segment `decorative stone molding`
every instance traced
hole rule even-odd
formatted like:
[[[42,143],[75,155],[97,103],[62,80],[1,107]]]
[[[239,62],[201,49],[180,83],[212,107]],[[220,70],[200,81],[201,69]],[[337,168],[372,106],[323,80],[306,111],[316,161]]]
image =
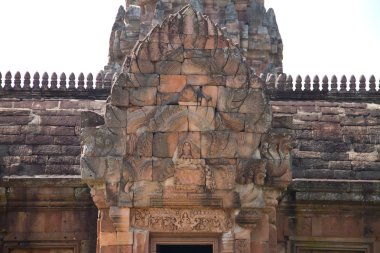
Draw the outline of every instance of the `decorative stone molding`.
[[[230,214],[226,211],[215,209],[202,209],[198,208],[190,209],[178,209],[156,208],[152,208],[148,209],[131,209],[131,225],[133,228],[144,229],[153,232],[198,232],[209,232],[218,233],[227,232],[231,230],[233,226],[233,221]]]

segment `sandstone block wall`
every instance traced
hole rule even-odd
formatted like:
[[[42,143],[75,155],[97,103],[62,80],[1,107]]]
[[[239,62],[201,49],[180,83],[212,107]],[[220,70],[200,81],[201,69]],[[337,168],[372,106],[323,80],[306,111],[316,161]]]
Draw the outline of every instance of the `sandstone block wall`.
[[[292,133],[294,142],[292,169],[294,178],[325,179],[368,180],[376,180],[380,179],[380,141],[379,136],[380,126],[379,105],[374,103],[331,102],[323,101],[272,101],[273,121],[274,127],[281,131]]]
[[[1,158],[0,163],[1,173],[3,176],[18,175],[30,176],[43,175],[80,175],[79,165],[80,145],[80,136],[81,112],[85,110],[101,111],[105,102],[101,101],[79,100],[60,100],[56,99],[46,100],[39,100],[1,99],[0,104],[0,150]]]

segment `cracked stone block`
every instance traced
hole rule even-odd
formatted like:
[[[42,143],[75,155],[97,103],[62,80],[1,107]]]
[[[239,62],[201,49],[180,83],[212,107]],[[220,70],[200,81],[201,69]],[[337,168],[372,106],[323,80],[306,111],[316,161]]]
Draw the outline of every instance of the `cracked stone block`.
[[[187,79],[185,75],[160,75],[160,84],[158,88],[158,91],[164,93],[171,93],[178,92],[182,91],[186,84],[187,80]]]
[[[214,109],[213,107],[197,106],[189,106],[188,114],[188,118],[189,130],[192,131],[207,131],[214,130],[215,128],[215,114]]]
[[[140,129],[147,129],[149,124],[149,122],[154,115],[155,115],[157,108],[154,106],[143,106],[145,107],[137,108],[128,108],[127,113],[127,133],[134,133],[138,131]]]
[[[158,108],[154,116],[150,119],[149,126],[149,130],[153,132],[161,132],[188,131],[188,121],[187,117],[188,113],[188,110],[186,106],[166,105]]]
[[[156,104],[156,100],[157,88],[153,87],[141,87],[139,88],[135,88],[129,89],[130,95],[130,102],[132,105],[139,106],[147,106],[154,105]]]
[[[153,156],[161,158],[172,158],[177,147],[178,141],[178,132],[167,132],[163,133],[161,132],[157,132],[159,133],[154,133],[153,138]]]

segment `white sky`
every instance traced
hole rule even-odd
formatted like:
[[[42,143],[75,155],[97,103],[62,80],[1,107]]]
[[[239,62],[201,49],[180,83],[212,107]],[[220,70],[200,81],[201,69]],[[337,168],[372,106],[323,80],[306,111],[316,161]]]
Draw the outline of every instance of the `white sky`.
[[[7,70],[33,73],[37,71],[50,73],[55,71],[59,74],[63,71],[67,73],[92,72],[96,74],[107,62],[109,35],[119,5],[124,5],[125,0],[67,0],[63,1],[43,0],[0,0],[0,71],[4,75]],[[277,15],[277,19],[284,44],[284,72],[294,75],[300,74],[321,75],[344,74],[348,75],[374,74],[379,80],[380,76],[380,0],[266,0],[266,8],[273,7]]]

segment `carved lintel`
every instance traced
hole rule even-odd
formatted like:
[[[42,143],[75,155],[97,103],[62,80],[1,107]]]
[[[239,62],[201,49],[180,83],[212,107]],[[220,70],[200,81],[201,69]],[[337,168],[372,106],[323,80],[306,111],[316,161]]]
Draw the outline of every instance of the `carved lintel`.
[[[180,209],[159,208],[131,209],[131,218],[132,226],[135,228],[148,230],[152,232],[213,232],[220,233],[229,231],[232,227],[232,223],[230,214],[222,210],[216,209]]]

